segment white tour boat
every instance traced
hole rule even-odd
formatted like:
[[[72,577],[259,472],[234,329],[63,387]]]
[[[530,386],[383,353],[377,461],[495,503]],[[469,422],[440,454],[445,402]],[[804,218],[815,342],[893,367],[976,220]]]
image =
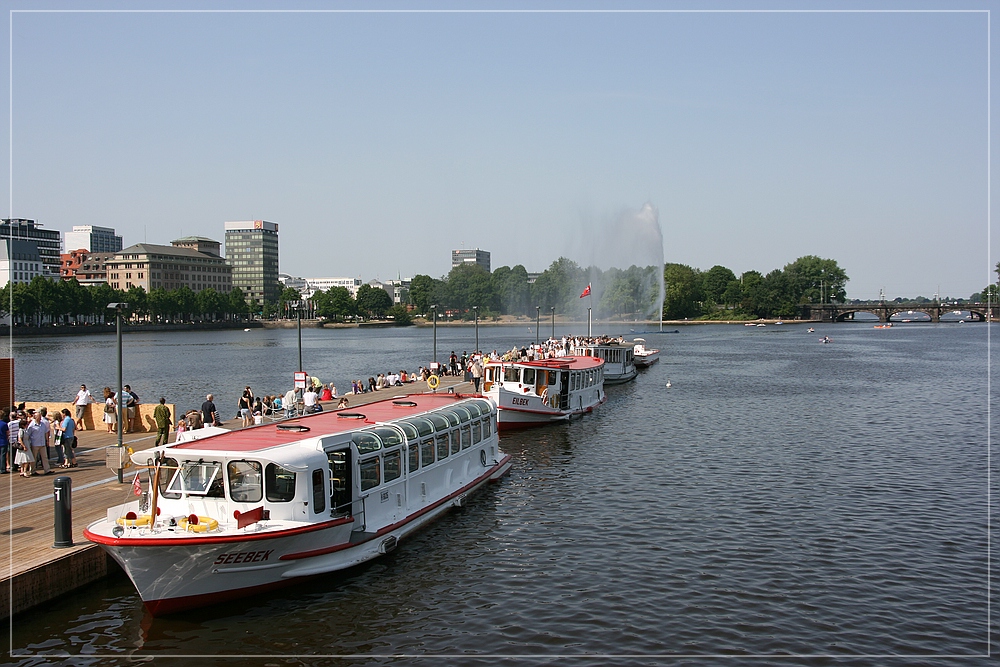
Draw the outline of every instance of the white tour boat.
[[[600,358],[581,356],[566,356],[542,360],[511,362],[490,361],[484,368],[484,394],[498,405],[498,424],[501,429],[537,425],[566,420],[573,416],[589,412],[606,400],[603,387],[605,363]]]
[[[108,509],[107,517],[86,527],[84,535],[107,550],[133,581],[148,611],[157,616],[247,596],[360,564],[394,549],[400,539],[447,511],[464,503],[467,495],[508,472],[512,458],[498,449],[497,406],[484,398],[445,394],[420,394],[223,433],[135,452],[131,460],[150,475],[148,492],[137,477],[132,486],[139,498]]]
[[[633,380],[637,375],[637,371],[634,356],[634,346],[629,343],[625,343],[623,339],[615,339],[600,338],[596,339],[581,340],[572,345],[569,353],[584,356],[600,358],[605,362],[604,375],[605,384],[618,384]]]
[[[634,361],[636,368],[644,368],[652,365],[659,360],[659,349],[645,348],[645,340],[641,338],[637,338],[632,341],[634,346],[633,353]]]

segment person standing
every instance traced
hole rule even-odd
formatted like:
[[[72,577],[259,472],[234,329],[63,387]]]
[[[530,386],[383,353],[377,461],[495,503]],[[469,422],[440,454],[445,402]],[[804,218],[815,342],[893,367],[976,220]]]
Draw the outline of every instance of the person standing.
[[[103,389],[104,407],[103,420],[107,427],[107,432],[111,433],[114,432],[117,421],[117,403],[115,399],[114,394],[108,386]]]
[[[172,421],[169,408],[166,407],[164,397],[160,397],[159,403],[154,410],[153,417],[158,429],[156,440],[154,442],[154,447],[160,444],[167,444]]]
[[[8,468],[7,464],[9,448],[9,433],[8,420],[10,412],[5,408],[0,415],[0,474],[8,474]]]
[[[219,420],[218,419],[216,406],[213,401],[214,397],[212,393],[206,396],[206,401],[202,404],[201,409],[204,424],[214,426],[218,425]]]
[[[480,393],[480,382],[483,375],[483,368],[479,358],[475,356],[471,369],[473,385],[476,393]]]
[[[133,392],[130,386],[126,384],[123,388],[126,411],[126,416],[124,424],[126,433],[138,430],[136,423],[136,418],[138,410],[139,398],[135,392]]]
[[[81,384],[80,392],[79,390],[74,401],[76,416],[75,424],[80,431],[85,430],[84,417],[87,405],[96,401],[95,400],[85,384]]]
[[[241,396],[238,403],[238,414],[241,418],[243,428],[247,427],[251,425],[251,412],[253,399],[251,390],[248,386]]]
[[[8,441],[9,445],[8,452],[8,458],[10,466],[10,471],[13,472],[17,466],[15,462],[16,455],[20,448],[20,442],[19,433],[21,416],[18,411],[12,411],[8,423]],[[8,462],[5,459],[4,464]]]
[[[70,414],[69,410],[64,408],[62,411],[62,420],[61,429],[62,431],[61,444],[64,457],[64,461],[60,466],[64,468],[77,468],[77,462],[75,452],[76,438],[75,433],[76,425],[74,420]]]
[[[29,464],[29,470],[33,467],[37,457],[41,457],[43,470],[45,475],[51,474],[46,449],[49,445],[51,433],[48,421],[42,418],[41,411],[35,411],[32,420],[22,432],[22,442],[28,447],[27,451],[31,460]]]

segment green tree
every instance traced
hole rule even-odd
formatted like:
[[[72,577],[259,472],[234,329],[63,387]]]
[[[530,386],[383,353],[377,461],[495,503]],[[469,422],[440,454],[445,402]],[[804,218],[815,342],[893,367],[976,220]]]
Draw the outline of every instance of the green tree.
[[[298,289],[290,287],[285,287],[279,292],[278,310],[285,317],[290,317],[289,312],[291,312],[286,306],[287,303],[301,301],[301,294]]]
[[[369,318],[378,317],[384,317],[393,304],[391,299],[385,290],[369,285],[362,285],[359,289],[356,298],[357,308],[359,313]]]
[[[457,310],[464,311],[475,305],[485,309],[494,309],[498,300],[494,296],[490,274],[485,268],[474,264],[462,264],[452,269],[442,289],[444,293],[441,305]]]
[[[528,282],[527,271],[523,265],[517,265],[512,268],[504,266],[494,270],[491,276],[492,289],[494,296],[497,311],[503,314],[513,314],[522,315],[528,312],[531,295],[531,287]]]
[[[234,319],[243,319],[250,314],[250,305],[247,303],[244,292],[238,287],[233,287],[228,296],[228,302],[227,309]]]
[[[665,319],[674,319],[693,318],[699,316],[702,311],[701,274],[698,270],[686,265],[672,263],[664,264],[665,299],[663,309],[663,315]]]
[[[820,303],[821,299],[827,303],[843,303],[846,299],[846,285],[848,277],[845,271],[839,267],[835,260],[824,259],[808,254],[783,267],[786,279],[786,298],[795,303]]]
[[[730,288],[733,282],[737,282],[735,274],[729,269],[720,265],[715,265],[702,275],[702,291],[704,301],[709,304],[722,304],[731,303],[726,301],[726,293]]]
[[[418,274],[413,277],[411,281],[409,293],[410,303],[415,306],[416,312],[420,314],[427,314],[431,305],[436,301],[437,281],[428,275]]]
[[[148,296],[145,290],[142,286],[132,285],[126,293],[125,300],[129,305],[129,318],[130,320],[134,317],[141,317],[148,314]]]
[[[586,307],[579,304],[579,295],[589,282],[586,274],[574,261],[561,257],[554,262],[537,278],[531,289],[531,295],[527,310],[528,313],[534,313],[534,306],[555,306],[557,312],[561,313],[570,312],[577,312]]]
[[[388,317],[392,318],[397,326],[407,326],[412,324],[412,320],[408,312],[404,306],[397,304],[390,308],[387,313]]]
[[[346,287],[335,286],[324,292],[319,290],[313,297],[316,307],[316,312],[318,316],[335,320],[343,320],[347,317],[356,314],[356,303],[350,292]]]

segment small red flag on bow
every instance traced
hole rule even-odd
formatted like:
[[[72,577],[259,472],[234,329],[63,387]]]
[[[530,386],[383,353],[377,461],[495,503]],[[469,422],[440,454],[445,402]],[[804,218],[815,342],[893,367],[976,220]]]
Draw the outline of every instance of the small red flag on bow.
[[[141,496],[142,492],[141,485],[139,479],[139,473],[137,472],[134,478],[132,486],[133,492],[135,496]]]

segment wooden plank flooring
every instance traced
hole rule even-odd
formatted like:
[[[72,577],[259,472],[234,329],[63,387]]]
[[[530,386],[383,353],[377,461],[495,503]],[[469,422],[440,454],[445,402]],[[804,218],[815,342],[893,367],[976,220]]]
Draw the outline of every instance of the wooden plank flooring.
[[[105,516],[107,508],[131,499],[131,481],[134,474],[126,470],[123,484],[118,484],[116,473],[107,468],[105,462],[105,448],[117,445],[117,435],[103,430],[79,432],[77,454],[79,467],[72,469],[53,468],[53,475],[25,478],[15,474],[0,475],[0,535],[6,536],[9,549],[9,570],[3,574],[3,582],[19,574],[53,561],[75,551],[98,547],[83,538],[83,529],[89,524]],[[72,479],[73,548],[54,548],[54,501],[53,482],[59,475]],[[426,391],[426,383],[419,382],[400,387],[394,387],[360,395],[348,395],[351,407],[406,394]],[[123,435],[123,443],[137,451],[152,447],[156,434],[136,433]],[[455,377],[443,377],[438,391],[472,392],[472,384]],[[240,420],[231,420],[223,424],[228,429],[240,429]],[[333,402],[324,402],[324,409],[331,410],[337,404]]]

